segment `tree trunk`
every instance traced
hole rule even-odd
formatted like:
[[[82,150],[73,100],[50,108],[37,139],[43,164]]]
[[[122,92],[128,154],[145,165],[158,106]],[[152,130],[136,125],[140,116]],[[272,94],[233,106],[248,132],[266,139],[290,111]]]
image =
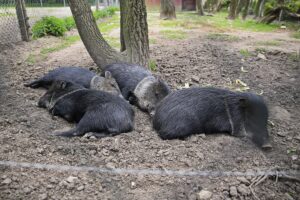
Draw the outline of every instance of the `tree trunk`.
[[[87,50],[94,61],[99,67],[103,67],[109,63],[118,62],[126,59],[111,47],[109,45],[105,40],[99,30],[97,26],[96,22],[94,18],[88,1],[84,0],[70,0],[69,2],[72,13],[80,36]]]
[[[246,0],[245,4],[246,2],[245,7],[242,14],[242,19],[245,20],[248,14],[249,7],[250,3],[250,0]]]
[[[129,62],[136,63],[140,64],[144,66],[148,66],[149,52],[148,26],[147,21],[147,14],[145,2],[144,0],[122,0],[120,1],[122,16],[121,22],[122,22],[121,28],[123,44],[124,53],[125,52]]]
[[[146,9],[144,0],[121,0],[125,2],[122,11],[122,23],[123,21],[122,29],[124,46],[126,50],[121,53],[110,47],[103,37],[98,28],[89,4],[87,0],[69,0],[71,10],[80,36],[87,50],[94,61],[101,69],[108,64],[119,62],[127,62],[139,64],[147,67],[149,57],[149,53],[148,30]]]
[[[120,3],[120,40],[121,46],[120,51],[123,52],[126,50],[125,42],[124,37],[124,26],[125,12],[124,8],[126,7],[126,2],[123,0],[121,0]]]
[[[246,3],[246,0],[238,0],[238,4],[236,12],[236,16],[240,16],[239,15]]]
[[[259,15],[259,11],[260,5],[262,1],[263,0],[259,0],[256,2],[255,9],[255,17],[258,17]]]
[[[163,19],[172,19],[176,18],[175,6],[173,1],[171,0],[161,0],[160,14],[160,18]]]
[[[202,0],[197,0],[196,3],[197,3],[197,7],[198,13],[200,16],[204,16],[204,12]]]
[[[284,6],[284,0],[278,0],[278,5],[281,9],[279,15],[278,21],[280,22],[282,19],[283,11],[282,7]]]
[[[264,8],[265,0],[262,0],[259,6],[259,10],[258,15],[259,18],[263,17],[264,13]]]
[[[228,18],[229,19],[234,20],[236,17],[236,12],[238,4],[238,0],[231,0],[229,13]]]

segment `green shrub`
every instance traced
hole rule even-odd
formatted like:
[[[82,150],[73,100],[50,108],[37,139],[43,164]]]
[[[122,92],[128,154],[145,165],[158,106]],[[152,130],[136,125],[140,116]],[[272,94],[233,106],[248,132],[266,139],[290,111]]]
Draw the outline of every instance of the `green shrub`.
[[[71,30],[71,29],[76,27],[75,21],[73,17],[72,16],[64,18],[64,20],[65,26],[67,30]]]
[[[53,16],[48,16],[44,17],[35,23],[32,28],[33,38],[37,38],[42,37],[47,35],[58,36],[63,36],[64,34],[67,30],[65,26],[64,20],[57,18]]]
[[[93,12],[93,14],[96,20],[100,19],[101,18],[109,17],[115,14],[115,12],[119,10],[119,8],[117,7],[107,7],[107,8],[100,10],[96,10],[98,11]]]

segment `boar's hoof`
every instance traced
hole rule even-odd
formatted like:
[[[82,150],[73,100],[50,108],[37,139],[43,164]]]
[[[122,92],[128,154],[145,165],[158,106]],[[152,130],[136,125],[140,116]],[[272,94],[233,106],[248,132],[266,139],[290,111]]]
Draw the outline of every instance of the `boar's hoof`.
[[[272,146],[269,142],[267,143],[264,144],[264,146],[263,144],[261,148],[266,151],[268,151],[272,150],[273,147]]]

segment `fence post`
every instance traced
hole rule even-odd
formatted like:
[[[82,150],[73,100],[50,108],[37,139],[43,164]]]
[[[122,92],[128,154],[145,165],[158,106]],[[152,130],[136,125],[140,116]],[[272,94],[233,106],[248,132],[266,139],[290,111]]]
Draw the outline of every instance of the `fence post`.
[[[27,41],[27,43],[30,39],[31,34],[29,29],[30,27],[29,22],[28,24],[28,19],[29,19],[27,15],[25,4],[24,0],[16,0],[16,13],[18,18],[19,28],[20,26],[21,37],[23,41]]]

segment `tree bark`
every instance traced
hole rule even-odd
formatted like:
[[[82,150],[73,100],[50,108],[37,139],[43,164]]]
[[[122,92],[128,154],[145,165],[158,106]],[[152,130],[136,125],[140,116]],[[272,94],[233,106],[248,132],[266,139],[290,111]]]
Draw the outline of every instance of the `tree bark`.
[[[228,18],[229,19],[234,20],[236,17],[236,13],[238,4],[238,0],[231,0],[229,13]]]
[[[100,32],[94,18],[89,4],[87,0],[69,0],[71,10],[80,36],[87,50],[94,61],[101,69],[108,64],[119,62],[127,62],[139,64],[147,67],[149,57],[149,53],[148,30],[146,9],[144,0],[123,0],[122,17],[122,28],[123,46],[125,50],[121,53],[118,52],[107,43]]]
[[[260,17],[260,18],[264,16],[264,10],[265,0],[262,0],[259,7],[258,17]]]
[[[80,36],[87,50],[94,61],[101,68],[105,66],[110,63],[119,62],[126,59],[122,56],[107,43],[100,32],[97,26],[96,22],[94,18],[88,1],[84,0],[70,0],[69,2],[72,13]]]
[[[123,48],[126,55],[128,59],[128,62],[135,63],[139,64],[143,66],[148,66],[149,54],[149,44],[148,33],[147,14],[145,2],[144,0],[122,0],[120,1],[122,16],[121,23],[122,21],[121,29],[123,41]]]
[[[125,12],[124,8],[126,7],[126,2],[123,0],[121,0],[120,3],[120,40],[121,46],[120,51],[123,52],[127,49],[126,48],[124,37],[124,26]]]
[[[176,18],[175,6],[173,1],[171,0],[161,0],[160,14],[160,18],[163,19],[172,19]]]
[[[202,0],[198,0],[196,1],[197,5],[197,9],[198,13],[200,16],[204,16],[204,12]]]
[[[238,0],[238,3],[236,13],[237,18],[245,5],[246,1],[247,0]]]
[[[244,9],[242,15],[242,19],[245,20],[248,14],[249,7],[250,3],[250,0],[246,0],[245,8]]]
[[[255,17],[258,17],[259,15],[259,11],[260,5],[262,1],[263,0],[259,0],[256,2],[255,9]]]

